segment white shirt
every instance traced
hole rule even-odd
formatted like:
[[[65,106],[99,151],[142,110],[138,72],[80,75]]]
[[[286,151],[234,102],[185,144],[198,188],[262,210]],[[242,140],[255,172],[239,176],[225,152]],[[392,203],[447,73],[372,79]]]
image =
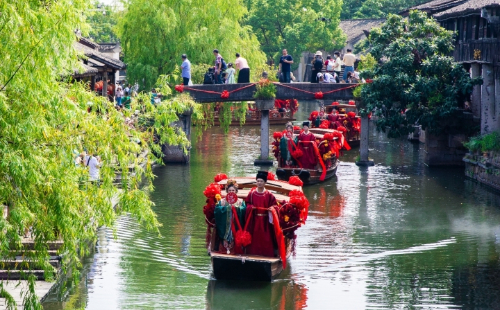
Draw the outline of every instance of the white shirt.
[[[96,157],[92,156],[90,156],[90,161],[88,156],[85,157],[84,165],[88,166],[89,168],[90,181],[95,181],[99,180],[99,169],[101,165],[98,161]]]
[[[325,73],[324,76],[324,82],[327,83],[336,83],[336,81],[333,75],[329,73]]]

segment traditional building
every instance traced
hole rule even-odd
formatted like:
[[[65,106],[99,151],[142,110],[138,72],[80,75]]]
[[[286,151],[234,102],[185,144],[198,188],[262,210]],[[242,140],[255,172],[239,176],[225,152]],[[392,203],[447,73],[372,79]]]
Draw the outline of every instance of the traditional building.
[[[345,45],[341,52],[343,54],[347,53],[347,49],[351,49],[354,50],[354,46],[362,40],[367,38],[372,28],[376,27],[380,27],[385,21],[385,19],[356,19],[352,20],[345,20],[341,21],[339,26],[346,35],[347,36],[347,40]]]
[[[118,59],[113,58],[114,55],[101,52],[102,48],[101,46],[85,38],[80,38],[79,41],[74,44],[75,49],[81,53],[82,55],[81,61],[83,62],[85,70],[84,72],[75,72],[74,79],[88,81],[91,89],[99,92],[103,96],[108,96],[112,101],[114,97],[115,87],[118,77],[118,72],[125,69],[126,65]]]
[[[472,77],[482,76],[484,85],[475,87],[471,100],[471,107],[474,118],[480,121],[482,134],[500,130],[500,0],[435,0],[412,8],[401,13],[404,17],[410,10],[415,9],[424,11],[435,18],[443,27],[449,30],[456,31],[455,44],[453,55],[456,61],[462,63],[470,73]]]

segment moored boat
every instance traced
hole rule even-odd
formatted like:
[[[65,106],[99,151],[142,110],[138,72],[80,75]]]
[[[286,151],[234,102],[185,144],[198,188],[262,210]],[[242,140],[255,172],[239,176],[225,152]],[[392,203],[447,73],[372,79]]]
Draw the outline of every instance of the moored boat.
[[[269,121],[270,125],[283,125],[291,121],[295,121],[294,115],[298,108],[299,104],[296,99],[292,99],[284,100],[276,99],[274,109],[269,111]],[[245,121],[244,126],[261,126],[261,112],[255,106],[255,102],[248,102],[248,108],[247,112],[245,116]],[[220,119],[218,111],[217,112],[217,105],[214,114],[214,126],[220,126]],[[230,126],[240,126],[240,120],[232,116]]]
[[[281,233],[276,235],[276,243],[281,244],[279,238],[283,238],[284,251],[274,257],[263,256],[247,253],[248,247],[240,248],[243,253],[237,253],[238,239],[237,233],[234,241],[233,248],[222,243],[222,239],[216,228],[215,207],[219,205],[222,193],[221,188],[227,186],[228,178],[223,174],[217,175],[213,183],[206,188],[204,193],[207,198],[207,204],[204,208],[208,228],[207,232],[208,250],[211,257],[213,276],[219,280],[241,280],[270,281],[278,277],[286,265],[286,258],[291,254],[295,239],[295,230],[305,223],[307,217],[308,203],[302,192],[302,186],[293,185],[283,181],[275,180],[273,174],[269,173],[269,179],[265,186],[266,190],[273,194],[278,204],[272,207],[275,211],[273,225],[274,229],[278,229]],[[230,178],[231,185],[236,183],[238,188],[237,197],[244,200],[255,188],[256,182],[255,178],[243,177]],[[277,253],[282,252],[278,245]],[[228,193],[224,199],[228,199]],[[268,217],[271,217],[271,210]],[[277,221],[279,226],[275,226]]]
[[[342,132],[334,129],[310,128],[308,136],[311,138],[305,139],[301,139],[302,132],[296,125],[292,133],[290,130],[274,133],[273,151],[278,163],[277,175],[280,180],[288,181],[292,177],[298,177],[306,185],[315,184],[329,179],[335,176],[339,163],[339,159],[341,150],[350,148],[346,142]],[[290,125],[286,127],[289,129]]]
[[[335,129],[343,132],[345,138],[350,147],[356,147],[360,145],[361,120],[356,106],[354,101],[350,101],[349,104],[341,104],[337,102],[333,102],[332,105],[321,107],[319,111],[313,111],[310,115],[309,119],[311,122],[311,130],[316,128],[325,129]]]

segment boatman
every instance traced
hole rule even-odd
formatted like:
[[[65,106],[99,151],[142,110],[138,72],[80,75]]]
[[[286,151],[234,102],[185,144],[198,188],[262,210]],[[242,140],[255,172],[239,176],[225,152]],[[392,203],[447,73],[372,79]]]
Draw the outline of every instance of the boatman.
[[[273,209],[277,208],[277,202],[275,196],[264,188],[267,181],[268,171],[258,171],[256,179],[257,188],[250,191],[245,201],[247,206],[246,213],[246,220],[249,221],[247,231],[252,235],[252,243],[246,247],[246,254],[270,257],[276,257],[277,242],[273,225],[274,220],[272,215]],[[275,224],[279,226],[279,222]]]

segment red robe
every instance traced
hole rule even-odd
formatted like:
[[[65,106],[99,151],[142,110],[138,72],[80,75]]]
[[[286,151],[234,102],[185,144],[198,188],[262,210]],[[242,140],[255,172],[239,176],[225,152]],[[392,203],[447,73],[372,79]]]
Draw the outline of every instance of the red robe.
[[[246,247],[246,253],[250,255],[257,255],[271,257],[275,257],[275,249],[277,248],[277,244],[273,224],[269,223],[269,211],[257,209],[260,208],[268,208],[277,205],[277,201],[273,194],[266,190],[262,193],[258,193],[257,190],[252,190],[245,199],[247,205],[246,214],[246,221],[250,221],[247,226],[247,230],[252,236],[252,243]]]
[[[317,162],[317,156],[313,144],[316,140],[314,135],[310,132],[306,135],[303,131],[298,137],[298,147],[302,150],[303,154],[299,159],[301,163],[303,168],[308,169],[315,169]],[[308,141],[312,141],[312,143],[307,142]],[[301,142],[305,142],[307,143],[299,143]]]

